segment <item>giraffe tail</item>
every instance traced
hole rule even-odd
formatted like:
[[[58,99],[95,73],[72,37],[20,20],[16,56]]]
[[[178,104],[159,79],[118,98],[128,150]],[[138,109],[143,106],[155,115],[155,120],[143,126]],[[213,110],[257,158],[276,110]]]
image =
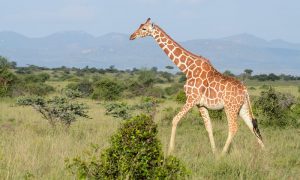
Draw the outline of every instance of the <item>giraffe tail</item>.
[[[246,99],[248,106],[252,121],[253,129],[254,134],[261,140],[262,140],[262,135],[261,137],[260,131],[258,127],[258,123],[256,118],[254,116],[251,105],[250,101],[250,97],[247,91],[246,92]]]

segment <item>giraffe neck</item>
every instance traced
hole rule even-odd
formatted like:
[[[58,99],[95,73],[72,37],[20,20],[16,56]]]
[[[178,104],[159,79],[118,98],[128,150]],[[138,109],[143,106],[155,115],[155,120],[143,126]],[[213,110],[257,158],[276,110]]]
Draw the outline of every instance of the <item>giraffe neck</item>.
[[[158,26],[154,24],[154,30],[152,34],[152,35],[158,44],[166,54],[181,71],[187,75],[189,71],[193,71],[195,67],[193,66],[194,65],[196,60],[198,65],[202,64],[202,62],[207,62],[207,64],[211,66],[209,61],[205,58],[194,54],[185,49],[176,42],[166,33]]]

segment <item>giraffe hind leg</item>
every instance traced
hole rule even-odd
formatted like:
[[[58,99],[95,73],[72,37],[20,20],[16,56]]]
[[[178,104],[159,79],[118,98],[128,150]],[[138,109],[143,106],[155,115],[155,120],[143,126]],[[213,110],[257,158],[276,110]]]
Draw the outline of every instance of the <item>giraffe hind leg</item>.
[[[208,133],[209,139],[210,141],[213,154],[217,153],[216,152],[216,147],[213,135],[213,131],[211,121],[209,115],[208,110],[204,107],[197,106],[204,121],[205,127]]]
[[[237,112],[232,110],[231,111],[225,108],[225,110],[228,122],[228,127],[229,131],[228,132],[228,136],[225,144],[222,151],[222,155],[225,155],[227,153],[232,141],[232,140],[234,137],[238,129],[237,120]]]

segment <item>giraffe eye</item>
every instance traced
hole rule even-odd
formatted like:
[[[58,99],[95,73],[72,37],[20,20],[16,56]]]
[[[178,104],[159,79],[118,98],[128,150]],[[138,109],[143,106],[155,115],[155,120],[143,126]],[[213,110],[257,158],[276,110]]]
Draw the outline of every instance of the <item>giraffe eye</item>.
[[[147,29],[143,28],[141,29],[145,31]]]

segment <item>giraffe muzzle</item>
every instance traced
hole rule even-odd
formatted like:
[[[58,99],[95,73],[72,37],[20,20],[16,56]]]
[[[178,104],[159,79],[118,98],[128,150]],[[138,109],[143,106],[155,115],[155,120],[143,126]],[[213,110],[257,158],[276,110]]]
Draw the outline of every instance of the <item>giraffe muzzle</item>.
[[[132,40],[134,40],[136,38],[135,34],[132,34],[129,39]]]

